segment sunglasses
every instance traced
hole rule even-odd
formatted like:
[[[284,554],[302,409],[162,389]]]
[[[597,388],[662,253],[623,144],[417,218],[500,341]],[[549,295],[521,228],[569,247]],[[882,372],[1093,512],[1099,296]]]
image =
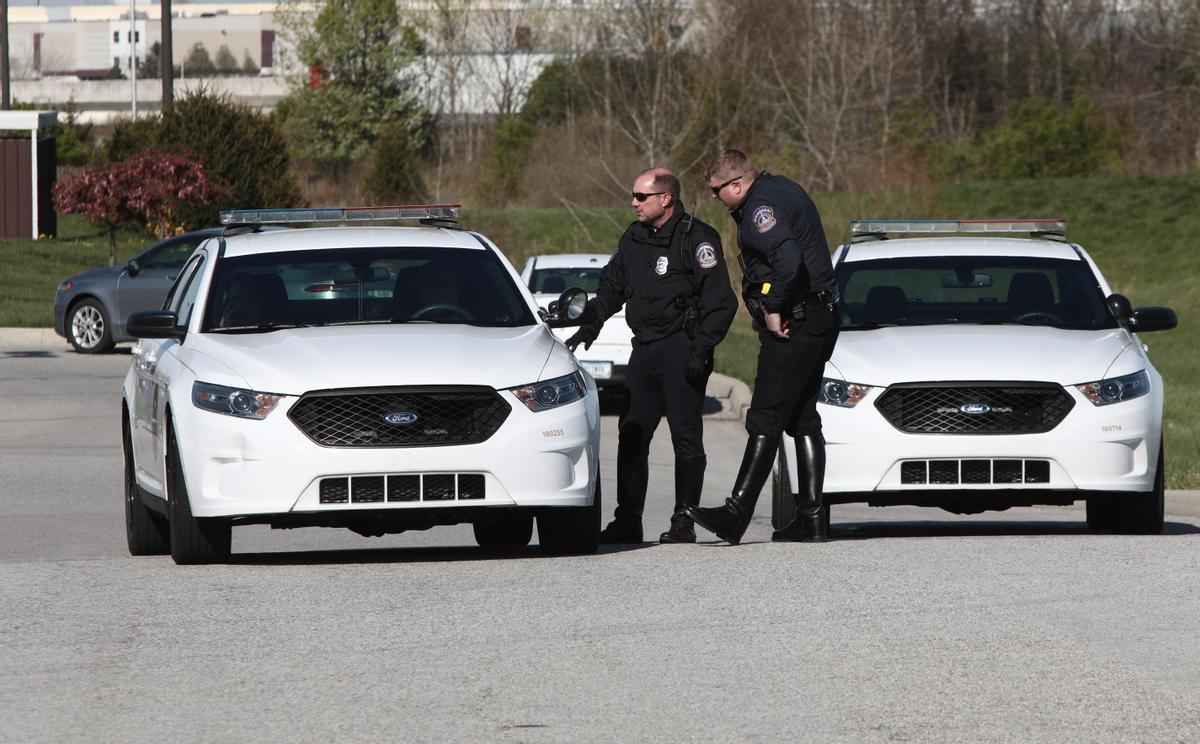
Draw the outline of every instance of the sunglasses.
[[[722,189],[734,182],[741,180],[742,176],[738,176],[728,180],[716,186],[710,187],[713,197],[718,197]]]
[[[631,197],[639,203],[645,202],[650,196],[661,195],[669,192],[653,192],[649,193],[637,192],[633,192]]]

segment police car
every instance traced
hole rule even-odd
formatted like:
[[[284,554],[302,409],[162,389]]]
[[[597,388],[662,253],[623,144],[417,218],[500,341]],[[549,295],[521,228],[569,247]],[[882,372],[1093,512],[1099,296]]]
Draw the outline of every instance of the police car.
[[[557,299],[560,293],[573,287],[583,289],[592,297],[598,291],[601,271],[611,258],[608,254],[564,254],[534,256],[527,261],[521,273],[522,280],[542,307]],[[623,385],[632,348],[633,334],[625,320],[625,312],[623,307],[603,326],[599,335],[589,348],[577,347],[575,352],[581,366],[590,372],[601,390],[619,388]],[[555,334],[564,341],[572,334],[572,330],[558,329]]]
[[[959,513],[1086,500],[1088,526],[1097,529],[1149,534],[1162,532],[1164,499],[1163,382],[1148,356],[1141,334],[1176,327],[1176,315],[1166,307],[1132,308],[1129,300],[1114,292],[1084,249],[1066,240],[1066,223],[1060,220],[1006,221],[868,221],[851,223],[852,241],[833,252],[844,329],[820,385],[819,409],[827,442],[826,504],[864,502],[879,506],[904,504],[939,507]],[[773,521],[778,528],[790,521],[794,508],[789,492],[798,481],[793,444],[786,439],[775,474]]]
[[[597,547],[601,502],[598,472],[599,414],[595,383],[548,327],[559,319],[542,315],[506,258],[485,236],[457,228],[457,206],[314,210],[253,210],[222,213],[225,232],[202,243],[183,267],[161,310],[137,313],[128,322],[138,339],[124,384],[122,415],[128,545],[132,555],[171,554],[177,563],[217,563],[230,557],[231,527],[246,524],[343,527],[367,536],[469,522],[481,547],[513,547],[528,544],[536,518],[541,548],[550,553],[587,553]],[[265,223],[343,223],[420,218],[426,226],[343,226],[264,232]],[[576,318],[587,300],[584,292],[559,297],[564,314]]]

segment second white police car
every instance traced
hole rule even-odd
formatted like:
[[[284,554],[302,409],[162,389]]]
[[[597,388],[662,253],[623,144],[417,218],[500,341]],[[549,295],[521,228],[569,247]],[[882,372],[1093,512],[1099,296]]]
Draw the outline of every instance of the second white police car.
[[[1067,242],[1062,220],[1005,221],[869,221],[852,223],[853,242],[839,247],[833,257],[844,327],[821,381],[819,404],[827,446],[825,503],[907,504],[939,507],[958,513],[1086,500],[1089,527],[1133,533],[1161,533],[1164,503],[1163,383],[1139,334],[1176,327],[1175,313],[1164,307],[1132,308],[1129,300],[1113,291],[1090,256],[1078,245]],[[773,521],[778,528],[790,521],[794,509],[789,486],[799,481],[790,438],[782,447],[774,485]],[[974,236],[970,233],[1024,234],[1020,238]]]
[[[224,212],[225,234],[203,242],[182,269],[161,311],[138,313],[129,319],[130,332],[139,338],[124,385],[122,408],[128,546],[133,555],[170,553],[177,563],[215,563],[229,558],[232,526],[258,523],[280,528],[329,525],[371,536],[469,521],[481,547],[514,547],[529,543],[535,518],[541,547],[549,553],[591,553],[598,544],[601,498],[598,474],[599,410],[594,381],[552,334],[547,321],[501,252],[485,237],[456,227],[457,206]],[[262,232],[257,225],[412,219],[433,223],[422,227],[331,227]],[[587,294],[567,292],[559,299],[565,313],[579,314]]]

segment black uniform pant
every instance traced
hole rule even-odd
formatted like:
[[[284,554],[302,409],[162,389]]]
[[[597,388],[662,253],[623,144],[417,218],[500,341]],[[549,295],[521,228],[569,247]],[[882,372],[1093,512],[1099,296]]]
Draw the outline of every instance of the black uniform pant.
[[[824,365],[831,357],[839,332],[840,325],[837,310],[818,306],[807,308],[807,317],[802,321],[791,321],[789,340],[780,339],[766,331],[760,332],[760,347],[754,392],[746,420],[746,429],[750,435],[764,435],[776,440],[785,431],[792,436],[821,435],[821,421],[816,407]]]
[[[626,373],[627,401],[619,420],[617,463],[618,492],[615,519],[620,522],[640,523],[645,502],[648,480],[648,457],[651,438],[665,413],[677,459],[704,456],[701,419],[706,385],[689,383],[684,374],[692,343],[685,333],[681,331],[661,339],[646,343],[635,340]]]

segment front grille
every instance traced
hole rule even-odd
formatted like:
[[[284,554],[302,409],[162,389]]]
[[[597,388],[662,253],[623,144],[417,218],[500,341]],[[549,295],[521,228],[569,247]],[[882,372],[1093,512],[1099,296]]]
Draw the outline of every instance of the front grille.
[[[906,433],[1007,434],[1040,433],[1050,431],[1060,423],[1074,406],[1074,401],[1061,386],[1053,384],[971,384],[917,383],[890,386],[877,400],[876,407],[893,426]]]
[[[1050,483],[1050,465],[1048,460],[972,459],[944,459],[940,460],[914,460],[901,462],[901,483],[907,485],[942,485],[1019,484],[1023,483],[1046,484]]]
[[[400,388],[320,391],[305,394],[287,414],[305,435],[318,444],[330,447],[397,447],[471,444],[485,441],[497,431],[511,411],[510,405],[492,389],[477,387],[447,387],[443,388]]]
[[[485,477],[482,473],[433,473],[429,474],[396,474],[347,477],[343,476],[324,478],[319,483],[319,503],[326,504],[369,503],[394,502],[476,500],[486,498]]]

